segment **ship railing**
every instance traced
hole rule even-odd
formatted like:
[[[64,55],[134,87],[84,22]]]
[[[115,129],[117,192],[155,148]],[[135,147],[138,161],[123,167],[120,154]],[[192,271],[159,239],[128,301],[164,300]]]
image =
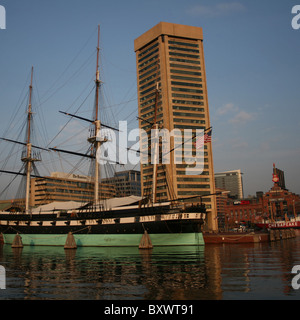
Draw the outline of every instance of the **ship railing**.
[[[297,218],[290,218],[291,223],[292,222],[295,222],[300,221],[300,217],[295,217]]]

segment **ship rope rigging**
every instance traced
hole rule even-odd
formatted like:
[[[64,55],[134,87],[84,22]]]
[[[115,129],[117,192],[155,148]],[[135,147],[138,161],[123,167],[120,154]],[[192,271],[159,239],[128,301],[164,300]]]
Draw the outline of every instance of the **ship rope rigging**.
[[[25,211],[29,213],[29,202],[28,198],[30,186],[30,178],[35,177],[42,177],[34,162],[40,162],[41,158],[40,151],[46,151],[49,156],[49,160],[40,164],[47,173],[51,165],[56,170],[57,159],[54,162],[54,154],[59,155],[59,162],[62,162],[62,150],[59,152],[50,152],[50,146],[60,135],[67,126],[75,117],[79,118],[78,114],[92,93],[96,88],[93,120],[90,121],[90,140],[91,144],[87,151],[79,150],[78,155],[83,156],[81,159],[88,158],[91,163],[89,170],[89,174],[94,174],[97,170],[95,182],[95,189],[99,188],[100,178],[99,166],[96,160],[96,151],[100,144],[96,139],[100,126],[112,128],[101,123],[99,116],[99,110],[100,96],[102,89],[100,78],[99,64],[100,50],[99,44],[100,38],[100,27],[98,27],[97,65],[96,72],[96,79],[93,87],[75,112],[57,134],[51,140],[46,137],[41,145],[45,145],[45,148],[39,148],[31,143],[32,138],[34,142],[33,127],[33,117],[34,113],[32,110],[33,86],[33,67],[31,72],[29,92],[24,98],[19,100],[23,102],[28,100],[28,107],[26,120],[23,120],[21,131],[26,131],[24,142],[20,142],[23,134],[21,133],[14,139],[1,138],[1,147],[4,146],[4,142],[14,142],[13,146],[2,161],[0,159],[1,169],[0,174],[14,174],[13,178],[0,193],[0,196],[6,197],[9,187],[14,183],[18,176],[24,176],[26,171],[27,183],[21,182],[17,194],[21,198],[25,198]],[[58,85],[58,81],[62,80],[62,76],[70,67],[75,60],[79,53],[78,53],[58,79],[41,97],[38,93],[38,103],[40,107],[43,104],[64,87],[66,81]],[[9,168],[18,166],[17,154],[22,153],[23,167],[18,171],[12,171],[12,169],[5,169],[9,163]],[[83,160],[79,160],[75,166],[72,166],[71,173],[83,166]],[[48,133],[44,124],[38,134],[40,138]],[[79,73],[83,66],[90,61],[95,52],[92,54],[72,76]],[[4,133],[4,137],[16,127],[10,123],[7,130]],[[99,202],[99,189],[94,194],[94,202]],[[11,121],[11,122],[17,118],[16,116],[20,114],[21,103]],[[116,169],[105,169],[107,174],[111,174]],[[78,97],[67,110],[71,109],[79,99]],[[65,143],[61,138],[58,145]],[[23,187],[26,185],[25,191],[27,195],[24,195]],[[80,96],[86,91],[87,86],[81,93]],[[57,148],[52,148],[52,151],[57,151]],[[21,145],[24,150],[19,150]]]
[[[103,141],[98,141],[97,137],[101,128],[115,129],[100,120],[100,104],[101,106],[101,119],[104,114],[102,111],[107,108],[100,99],[104,95],[102,83],[100,79],[99,61],[100,57],[100,28],[98,25],[98,36],[96,72],[93,86],[74,113],[69,110],[74,107],[79,97],[64,111],[58,111],[62,114],[69,117],[65,125],[62,126],[57,134],[48,142],[44,143],[45,148],[40,148],[41,152],[47,150],[50,158],[46,164],[41,162],[41,166],[48,171],[47,165],[55,166],[56,161],[52,161],[53,154],[57,154],[62,168],[62,162],[66,162],[71,167],[71,163],[61,154],[67,154],[71,156],[80,156],[81,158],[69,171],[69,175],[73,174],[76,170],[83,174],[85,167],[84,159],[88,159],[90,164],[88,171],[88,175],[94,177],[94,197],[93,201],[95,204],[99,203],[101,193],[99,189],[102,173],[107,177],[111,176],[115,173],[117,165],[123,165],[117,161],[113,165],[111,162],[101,170],[97,161],[96,156],[97,152],[102,144],[106,142],[108,138],[105,136]],[[28,100],[29,98],[27,120],[26,124],[27,140],[26,147],[23,151],[23,170],[15,174],[18,175],[26,169],[26,182],[25,211],[29,213],[29,203],[28,197],[30,186],[30,177],[42,177],[35,163],[41,161],[41,157],[39,149],[35,150],[30,140],[31,136],[31,126],[33,118],[33,114],[31,108],[32,91],[33,87],[32,82],[33,68],[30,82]],[[64,150],[62,146],[71,140],[72,136],[64,140],[60,139],[57,145],[50,147],[60,136],[67,127],[74,119],[83,122],[89,123],[90,129],[90,136],[88,140],[90,144],[89,148],[83,147],[79,150],[77,144],[73,144],[78,148],[74,151]],[[164,180],[166,184],[170,199],[175,200],[175,194],[166,165],[161,164],[153,166],[153,186],[143,196],[151,198],[152,204],[161,201],[156,197],[157,189],[157,178],[158,170],[163,170],[160,173],[160,180]],[[158,109],[161,99],[159,102],[160,90],[160,83],[159,64],[158,67],[155,94],[155,110],[154,121],[151,128],[160,128],[157,118]],[[82,107],[86,104],[93,91],[95,91],[94,110],[92,120],[80,115],[85,112]],[[41,98],[38,94],[39,104],[42,105],[47,101],[65,85],[65,81],[56,88],[54,83]],[[131,119],[130,122],[137,121],[135,116],[136,110],[133,110],[125,119]],[[77,55],[66,68],[67,71],[76,59]],[[20,187],[18,193],[20,198],[23,196]],[[79,131],[81,135],[86,130],[84,125],[83,129]],[[87,88],[87,87],[80,93],[80,98]],[[136,100],[130,98],[126,103]],[[57,82],[62,79],[62,75],[60,75]],[[90,61],[90,56],[84,63]],[[1,194],[8,190],[5,188]],[[148,121],[146,118],[141,121]],[[161,154],[158,155],[161,161]],[[46,133],[45,125],[41,128],[44,128]],[[1,171],[5,174],[5,169]],[[74,71],[73,75],[78,73]]]
[[[2,168],[0,171],[0,173],[8,173],[16,175],[20,175],[24,177],[22,180],[17,192],[17,196],[23,197],[23,190],[22,185],[25,186],[25,200],[24,209],[26,213],[29,213],[30,207],[29,201],[30,193],[30,181],[33,171],[34,175],[39,175],[39,173],[35,163],[41,161],[41,157],[40,150],[47,150],[32,144],[35,140],[34,134],[35,134],[33,123],[33,110],[32,106],[33,94],[33,72],[34,70],[32,66],[31,71],[27,109],[26,110],[26,122],[22,126],[21,130],[17,137],[18,140],[3,138],[1,138],[1,141],[4,142],[14,143],[15,145],[22,146],[21,156],[21,160],[23,163],[22,168],[17,172],[9,171]],[[23,142],[19,141],[23,131],[25,134]],[[4,165],[8,164],[10,157],[7,157]],[[1,193],[1,195],[8,189],[4,187],[4,189]],[[10,184],[16,179],[14,178]]]

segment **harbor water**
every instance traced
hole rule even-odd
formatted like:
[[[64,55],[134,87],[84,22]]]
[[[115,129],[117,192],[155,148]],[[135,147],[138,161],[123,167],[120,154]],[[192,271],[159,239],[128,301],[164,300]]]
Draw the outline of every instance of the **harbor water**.
[[[136,248],[79,248],[75,250],[66,250],[62,247],[45,247],[29,246],[22,249],[13,249],[8,245],[1,245],[0,250],[0,264],[5,270],[5,289],[0,289],[0,300],[7,300],[141,300],[234,300],[238,299],[255,300],[296,300],[300,299],[300,290],[297,285],[297,274],[292,273],[293,266],[300,265],[300,235],[295,238],[267,243],[208,245],[201,247],[155,247],[151,250],[140,250]]]

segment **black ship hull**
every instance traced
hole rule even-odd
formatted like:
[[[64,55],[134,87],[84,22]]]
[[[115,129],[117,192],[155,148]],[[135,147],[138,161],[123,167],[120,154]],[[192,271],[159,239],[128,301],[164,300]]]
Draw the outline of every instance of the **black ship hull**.
[[[187,210],[170,209],[167,205],[166,207],[134,208],[119,209],[102,212],[92,212],[87,210],[75,212],[63,212],[36,214],[29,215],[25,214],[0,213],[0,230],[4,243],[11,244],[18,233],[21,236],[23,245],[49,245],[62,246],[65,244],[68,234],[72,233],[78,246],[139,246],[143,233],[147,232],[154,246],[185,245],[202,245],[204,244],[201,228],[205,214],[202,207],[191,207]]]

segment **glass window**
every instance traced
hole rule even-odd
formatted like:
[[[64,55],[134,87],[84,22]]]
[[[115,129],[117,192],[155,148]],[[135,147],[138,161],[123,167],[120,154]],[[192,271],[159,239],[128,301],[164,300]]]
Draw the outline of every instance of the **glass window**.
[[[156,86],[156,85],[149,88],[148,89],[141,92],[140,91],[140,95],[143,95],[147,93],[155,90]]]
[[[178,97],[192,99],[196,99],[203,100],[203,96],[193,95],[177,94],[173,93],[172,96],[173,97]]]
[[[141,68],[147,65],[151,62],[155,60],[157,60],[158,56],[157,54],[156,56],[154,56],[148,60],[138,65],[140,66],[137,67]]]
[[[183,129],[191,129],[191,126],[185,125],[180,125],[176,124],[175,123],[174,128]],[[193,129],[201,129],[205,130],[207,128],[204,126],[193,126]]]
[[[194,123],[205,124],[205,121],[203,120],[187,119],[176,118],[174,119],[173,120],[173,121],[179,123],[177,122],[182,123]]]
[[[188,54],[173,52],[169,52],[169,55],[184,57],[189,58],[195,59],[199,59],[200,57],[200,55],[196,55]]]
[[[186,69],[201,70],[201,67],[195,66],[191,66],[187,65],[177,64],[172,63],[171,62],[170,67],[181,68]]]
[[[138,55],[139,58],[146,54],[156,47],[158,46],[158,42],[157,42],[153,45],[152,45],[146,49]]]
[[[195,72],[184,70],[171,69],[170,72],[172,73],[183,74],[190,75],[194,75],[201,76],[202,75],[201,72]]]
[[[148,58],[155,53],[159,52],[158,51],[158,48],[148,54],[144,56],[144,57],[139,59],[138,62],[139,63],[143,61]]]
[[[157,80],[155,80],[151,81],[144,85],[139,88],[139,90],[142,90],[150,86],[151,85],[155,84],[156,86],[156,82],[161,80],[160,79],[159,77]]]
[[[199,105],[203,106],[204,104],[204,102],[198,101],[194,101],[180,100],[174,99],[171,101],[175,104],[182,104],[195,105]]]
[[[190,63],[191,64],[196,64],[200,65],[200,61],[193,60],[189,60],[181,58],[171,58],[168,60],[176,62]]]
[[[197,112],[204,112],[204,108],[191,107],[183,106],[173,106],[173,110],[185,110]]]
[[[203,94],[203,90],[198,90],[194,89],[184,88],[172,87],[172,91],[176,91],[187,92],[195,93],[199,93]],[[147,92],[146,90],[145,92]]]
[[[192,182],[208,182],[210,181],[209,178],[183,178],[179,177],[181,178],[177,178],[177,181],[181,181]]]
[[[194,47],[199,48],[199,45],[197,43],[181,42],[182,41],[169,40],[168,43],[171,44],[186,46]]]
[[[200,53],[199,50],[190,48],[179,47],[173,46],[169,46],[169,50],[175,50],[187,52],[196,53]]]
[[[202,84],[196,83],[185,82],[171,81],[171,85],[186,86],[194,87],[198,87],[202,88]]]
[[[155,95],[155,92],[152,93],[144,97],[140,98],[140,102],[144,101]]]
[[[141,85],[146,82],[153,79],[156,79],[157,77],[156,73],[155,73],[139,82],[139,85]]]
[[[192,77],[188,77],[182,76],[171,75],[171,79],[185,80],[189,81],[202,82],[202,78],[197,77],[197,78]]]
[[[205,116],[204,114],[192,113],[185,113],[177,112],[173,112],[173,116],[178,116],[191,117],[204,118]]]
[[[204,196],[209,194],[209,192],[207,191],[200,191],[196,190],[198,191],[194,190],[196,191],[178,191],[178,195],[193,195]],[[204,200],[209,200],[206,198],[201,200],[203,200],[204,203]]]
[[[146,73],[146,75],[150,74],[150,73],[155,71],[156,69],[157,71],[157,62],[155,62],[139,70],[139,75],[140,73],[139,77],[141,78],[145,76],[145,74],[141,75],[144,71],[148,70],[154,66],[156,67],[154,68],[150,71]]]

